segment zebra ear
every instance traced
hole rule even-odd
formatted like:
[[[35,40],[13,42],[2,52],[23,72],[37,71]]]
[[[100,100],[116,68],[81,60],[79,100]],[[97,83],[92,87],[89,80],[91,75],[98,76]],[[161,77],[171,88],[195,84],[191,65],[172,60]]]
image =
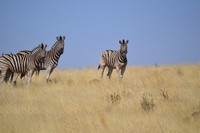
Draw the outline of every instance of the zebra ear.
[[[44,48],[46,49],[47,48],[47,44],[45,44]]]
[[[44,44],[42,42],[40,46],[43,50],[44,47]]]
[[[129,40],[126,40],[126,44],[128,44]]]
[[[60,36],[60,40],[62,40],[62,36]]]
[[[65,36],[63,36],[63,40],[65,40]]]
[[[122,44],[121,40],[119,40],[119,43]]]
[[[56,38],[58,42],[60,37],[58,35]]]

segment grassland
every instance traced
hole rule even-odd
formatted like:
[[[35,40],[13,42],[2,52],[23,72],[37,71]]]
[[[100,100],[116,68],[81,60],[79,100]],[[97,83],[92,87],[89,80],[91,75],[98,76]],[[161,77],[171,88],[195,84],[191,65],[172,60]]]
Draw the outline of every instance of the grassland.
[[[51,77],[51,83],[44,85],[45,73],[41,73],[39,77],[33,76],[32,84],[26,87],[20,79],[16,87],[4,83],[0,85],[0,133],[69,133],[73,132],[92,133],[120,132],[141,133],[149,132],[156,133],[186,133],[190,132],[195,133],[200,133],[200,118],[194,118],[190,115],[196,111],[200,111],[200,64],[195,64],[191,65],[168,66],[146,67],[127,67],[123,81],[117,83],[115,70],[110,81],[105,77],[100,82],[99,75],[99,71],[93,68],[62,70],[55,70]]]

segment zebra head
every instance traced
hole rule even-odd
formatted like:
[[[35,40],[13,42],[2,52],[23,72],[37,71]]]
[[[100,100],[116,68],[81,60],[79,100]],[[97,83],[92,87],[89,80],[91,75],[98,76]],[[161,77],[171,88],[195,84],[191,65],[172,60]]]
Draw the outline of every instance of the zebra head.
[[[38,51],[36,52],[37,54],[37,58],[40,63],[43,63],[45,59],[46,53],[46,49],[47,45],[44,45],[42,42],[38,47]]]
[[[127,56],[126,55],[128,52],[127,48],[128,40],[125,41],[123,38],[122,42],[120,39],[119,42],[121,44],[120,48],[120,52],[123,56]]]
[[[57,36],[56,40],[57,38],[57,43],[56,48],[59,54],[63,54],[64,52],[64,44],[65,36],[61,37],[63,36]]]

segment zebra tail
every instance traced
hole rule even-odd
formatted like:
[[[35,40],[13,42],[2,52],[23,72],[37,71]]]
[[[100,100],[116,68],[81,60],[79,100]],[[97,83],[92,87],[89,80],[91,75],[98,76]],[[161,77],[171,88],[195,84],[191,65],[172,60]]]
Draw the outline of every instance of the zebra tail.
[[[98,69],[99,71],[100,66],[99,64],[97,71]]]

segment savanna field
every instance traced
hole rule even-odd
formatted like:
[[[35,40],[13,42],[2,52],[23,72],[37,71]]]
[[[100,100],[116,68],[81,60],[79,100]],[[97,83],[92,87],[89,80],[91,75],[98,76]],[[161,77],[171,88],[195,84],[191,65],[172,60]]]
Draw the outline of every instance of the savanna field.
[[[156,66],[148,67],[128,67],[125,73],[123,81],[117,82],[116,75],[116,71],[114,70],[110,81],[106,77],[107,69],[105,72],[103,80],[100,80],[100,72],[95,68],[74,69],[60,70],[56,69],[51,76],[51,82],[46,85],[44,84],[45,78],[45,72],[42,72],[38,77],[34,75],[30,86],[25,85],[19,78],[16,88],[5,83],[0,84],[0,133],[70,133],[74,132],[81,133],[112,133],[117,132],[122,133],[144,133],[148,132],[155,133],[200,133],[200,113],[193,113],[200,111],[200,64],[192,64],[190,65]]]

